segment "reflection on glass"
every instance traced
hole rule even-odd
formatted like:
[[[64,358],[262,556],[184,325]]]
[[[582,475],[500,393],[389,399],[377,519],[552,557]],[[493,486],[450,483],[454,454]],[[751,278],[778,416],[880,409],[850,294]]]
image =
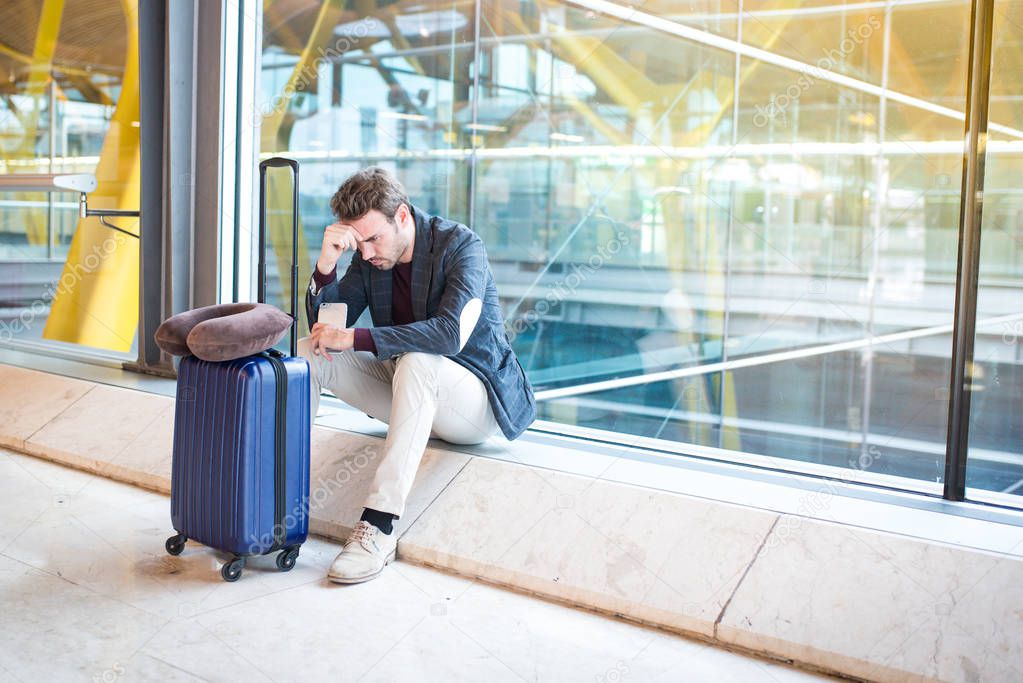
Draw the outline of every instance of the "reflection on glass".
[[[306,83],[264,120],[263,154],[284,151],[303,160],[302,212],[309,270],[328,214],[327,200],[346,175],[363,164],[382,163],[398,173],[418,205],[468,223],[484,238],[505,308],[509,336],[538,393],[541,417],[557,429],[587,428],[607,439],[783,465],[785,459],[844,478],[934,489],[942,478],[965,98],[968,2],[847,6],[808,0],[782,10],[766,3],[648,3],[613,14],[590,2],[483,0],[478,19],[471,2],[400,2],[340,12],[317,24],[318,5],[296,16],[283,1],[267,3],[262,85],[264,106],[272,106],[302,72]],[[997,129],[1011,137],[1016,112],[992,109]],[[299,62],[305,48],[327,56],[312,66]]]

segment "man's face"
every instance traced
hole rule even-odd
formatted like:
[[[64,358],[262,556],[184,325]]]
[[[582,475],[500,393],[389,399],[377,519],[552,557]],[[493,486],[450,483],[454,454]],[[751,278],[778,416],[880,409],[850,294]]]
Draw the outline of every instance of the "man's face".
[[[356,230],[359,245],[358,249],[363,259],[381,270],[388,270],[396,264],[409,245],[411,238],[411,217],[406,206],[402,205],[391,222],[381,211],[371,210],[364,216],[348,223]]]

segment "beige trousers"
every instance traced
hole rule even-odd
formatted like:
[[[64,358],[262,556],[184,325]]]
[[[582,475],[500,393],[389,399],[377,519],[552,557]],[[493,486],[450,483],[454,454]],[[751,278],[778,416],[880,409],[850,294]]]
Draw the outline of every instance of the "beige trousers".
[[[485,440],[499,430],[483,382],[467,369],[444,356],[417,352],[403,353],[395,359],[379,360],[371,352],[351,350],[331,353],[331,360],[312,354],[308,337],[298,342],[299,354],[310,362],[311,414],[315,420],[322,388],[328,389],[344,402],[389,425],[382,453],[364,506],[400,516],[404,513],[406,500],[430,437],[436,437],[455,444],[475,444]]]

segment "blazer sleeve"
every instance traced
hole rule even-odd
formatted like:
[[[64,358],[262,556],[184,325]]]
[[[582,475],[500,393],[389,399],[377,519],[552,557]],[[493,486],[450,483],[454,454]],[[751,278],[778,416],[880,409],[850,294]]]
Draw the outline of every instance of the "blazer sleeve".
[[[306,310],[308,324],[311,330],[318,318],[318,310],[321,303],[346,303],[348,307],[347,312],[347,327],[352,327],[367,306],[368,300],[362,273],[363,266],[361,257],[355,253],[349,266],[342,277],[327,285],[317,290],[315,279],[311,279],[306,292]]]
[[[388,358],[404,352],[422,352],[440,355],[456,355],[461,349],[461,318],[463,309],[473,298],[483,300],[486,285],[487,263],[485,248],[481,239],[473,232],[470,236],[445,255],[445,285],[438,307],[434,315],[425,320],[401,325],[374,327],[369,330],[377,350],[377,358]]]

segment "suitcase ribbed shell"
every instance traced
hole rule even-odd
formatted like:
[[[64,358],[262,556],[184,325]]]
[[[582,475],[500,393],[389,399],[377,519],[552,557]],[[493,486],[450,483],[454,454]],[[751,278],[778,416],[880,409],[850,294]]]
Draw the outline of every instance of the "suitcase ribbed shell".
[[[189,356],[181,360],[178,376],[173,445],[171,512],[173,527],[188,538],[239,556],[268,553],[274,542],[275,510],[275,437],[276,379],[270,359],[258,355],[225,362],[208,362]],[[286,547],[303,543],[308,533],[309,457],[309,366],[303,357],[282,358],[287,371],[286,448],[284,525]]]

